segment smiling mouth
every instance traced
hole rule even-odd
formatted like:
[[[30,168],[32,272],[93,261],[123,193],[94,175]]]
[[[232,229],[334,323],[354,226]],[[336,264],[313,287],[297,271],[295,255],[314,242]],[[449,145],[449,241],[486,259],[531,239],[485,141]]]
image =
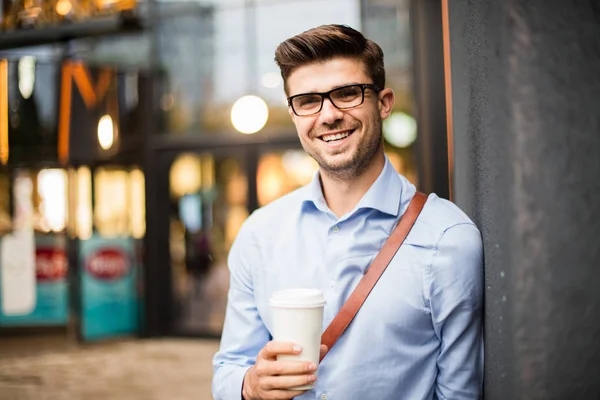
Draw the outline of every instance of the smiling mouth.
[[[351,135],[354,131],[355,130],[350,130],[344,132],[332,134],[327,134],[320,137],[320,139],[328,143],[338,141],[346,138]]]

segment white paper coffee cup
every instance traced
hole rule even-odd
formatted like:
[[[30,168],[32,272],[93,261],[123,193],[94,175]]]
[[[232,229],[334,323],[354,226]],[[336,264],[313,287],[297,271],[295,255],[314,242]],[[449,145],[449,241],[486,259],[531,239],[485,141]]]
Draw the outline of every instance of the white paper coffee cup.
[[[321,336],[323,327],[323,310],[325,303],[323,292],[317,289],[285,289],[273,293],[269,302],[273,314],[273,340],[297,343],[302,347],[302,352],[297,355],[279,355],[277,360],[309,361],[318,365],[320,353]],[[307,390],[312,388],[314,384],[309,384],[291,389],[297,390]]]

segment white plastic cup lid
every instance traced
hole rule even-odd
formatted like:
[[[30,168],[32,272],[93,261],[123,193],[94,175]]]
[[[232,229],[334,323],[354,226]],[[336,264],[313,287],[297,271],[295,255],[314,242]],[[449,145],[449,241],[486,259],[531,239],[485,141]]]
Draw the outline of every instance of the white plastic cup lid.
[[[273,293],[269,301],[270,305],[275,307],[298,308],[302,308],[323,307],[326,303],[322,291],[318,289],[283,289],[285,290],[280,290]]]

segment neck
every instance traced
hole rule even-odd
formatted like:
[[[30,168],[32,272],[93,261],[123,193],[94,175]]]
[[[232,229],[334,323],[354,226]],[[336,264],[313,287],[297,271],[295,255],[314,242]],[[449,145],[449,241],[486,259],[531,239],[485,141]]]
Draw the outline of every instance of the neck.
[[[363,171],[361,175],[349,177],[344,179],[330,175],[321,170],[320,175],[323,193],[326,202],[329,208],[338,218],[352,210],[357,204],[375,181],[383,169],[385,162],[385,157],[381,150],[377,155],[369,167]]]

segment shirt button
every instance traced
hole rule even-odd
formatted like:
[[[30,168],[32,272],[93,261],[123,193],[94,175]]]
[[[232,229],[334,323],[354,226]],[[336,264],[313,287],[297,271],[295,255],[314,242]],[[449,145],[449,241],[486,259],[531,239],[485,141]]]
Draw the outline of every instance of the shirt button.
[[[327,394],[323,393],[324,394],[321,394],[320,398],[323,400],[327,400]]]
[[[335,281],[330,281],[329,285],[330,285],[331,288],[334,288],[335,286]]]
[[[332,231],[336,233],[339,232],[340,229],[338,225],[335,225],[332,229]]]

